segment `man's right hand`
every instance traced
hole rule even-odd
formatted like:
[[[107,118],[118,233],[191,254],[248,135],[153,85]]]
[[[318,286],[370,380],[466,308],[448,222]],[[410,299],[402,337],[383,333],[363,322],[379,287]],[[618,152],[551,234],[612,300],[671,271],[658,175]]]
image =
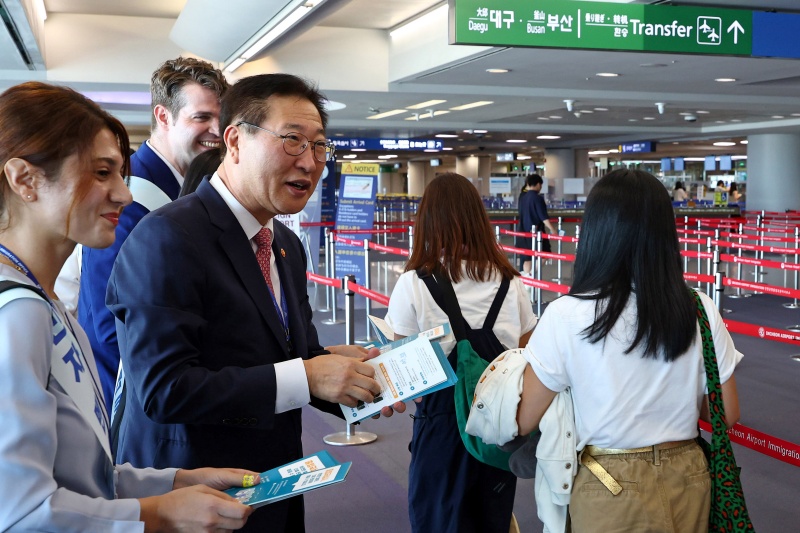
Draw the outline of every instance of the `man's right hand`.
[[[374,373],[374,367],[356,358],[334,354],[327,354],[314,357],[303,361],[306,372],[311,395],[324,400],[343,404],[349,407],[356,407],[359,400],[370,403],[381,390],[379,383],[373,379]]]

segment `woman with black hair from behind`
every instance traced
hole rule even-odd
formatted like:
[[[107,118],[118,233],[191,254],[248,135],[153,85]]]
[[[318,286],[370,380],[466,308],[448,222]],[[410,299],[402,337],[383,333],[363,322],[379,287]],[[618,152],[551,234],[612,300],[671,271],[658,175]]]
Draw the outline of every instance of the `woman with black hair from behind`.
[[[647,172],[623,169],[609,173],[592,188],[587,201],[574,272],[574,283],[568,295],[549,304],[523,354],[529,364],[525,369],[522,397],[517,415],[521,436],[534,430],[555,395],[570,386],[577,432],[576,450],[584,454],[572,487],[569,511],[573,533],[606,531],[706,533],[708,529],[710,502],[710,480],[707,460],[698,442],[698,418],[709,421],[704,361],[695,297],[684,282],[677,233],[669,194],[658,180]],[[699,293],[710,322],[729,428],[740,419],[734,369],[741,359],[711,298]],[[615,496],[609,486],[616,488],[602,472],[604,469],[622,490]],[[590,464],[600,477],[583,465]]]

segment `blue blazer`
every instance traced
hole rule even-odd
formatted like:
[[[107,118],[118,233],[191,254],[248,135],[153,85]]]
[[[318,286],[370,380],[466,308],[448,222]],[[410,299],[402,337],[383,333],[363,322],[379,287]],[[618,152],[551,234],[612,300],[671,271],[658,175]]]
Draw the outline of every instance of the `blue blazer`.
[[[247,468],[260,472],[302,457],[300,409],[275,415],[275,363],[294,357],[306,358],[324,352],[319,343],[306,290],[306,255],[297,236],[275,220],[273,250],[287,303],[293,354],[289,349],[276,311],[250,243],[232,212],[206,179],[194,194],[182,197],[144,218],[123,245],[109,280],[107,304],[117,319],[118,338],[127,386],[127,403],[120,431],[117,461],[140,466],[192,468],[206,466]],[[251,516],[245,531],[303,531],[302,499],[295,498],[263,507]],[[327,411],[341,414],[338,406],[312,398],[312,403]]]
[[[83,248],[78,311],[79,322],[87,334],[96,360],[108,413],[111,413],[111,406],[120,357],[119,353],[114,317],[104,304],[108,281],[114,263],[121,247],[133,229],[150,210],[135,200],[122,211],[116,231],[116,238],[113,245],[104,249]],[[178,197],[180,186],[173,173],[156,153],[145,143],[131,156],[131,174],[153,183],[172,200]]]

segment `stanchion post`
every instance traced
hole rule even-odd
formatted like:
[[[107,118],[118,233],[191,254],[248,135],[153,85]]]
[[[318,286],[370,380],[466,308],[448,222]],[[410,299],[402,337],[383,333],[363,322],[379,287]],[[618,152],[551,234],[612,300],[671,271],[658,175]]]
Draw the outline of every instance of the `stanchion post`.
[[[557,277],[552,280],[553,282],[561,283],[562,275],[562,262],[560,258],[557,261]],[[558,217],[557,230],[557,234],[560,238],[563,235],[562,224],[562,217]],[[560,256],[562,253],[562,242],[564,242],[560,239],[557,242],[557,252]]]
[[[332,296],[330,308],[331,312],[331,318],[326,320],[321,321],[323,324],[332,325],[341,323],[337,315],[337,296],[335,292],[335,287],[328,286]],[[330,275],[327,277],[336,278],[335,257],[335,232],[331,232],[330,235],[331,258],[330,267]]]
[[[370,267],[371,269],[370,258],[369,242],[368,238],[363,240],[365,263],[365,274],[364,285],[366,288],[371,290],[371,276]],[[369,342],[372,340],[369,316],[371,313],[371,300],[367,297],[365,300],[365,321],[366,329],[365,342]]]
[[[332,231],[326,227],[324,235],[325,235],[325,277],[332,277],[330,271],[333,260],[331,249],[332,238],[331,240]],[[331,294],[332,288],[328,286],[325,286],[326,303],[325,307],[319,311],[327,312],[331,310]]]
[[[706,247],[707,253],[712,254],[712,257],[707,258],[707,272],[709,276],[713,276],[712,267],[713,252],[712,243],[712,238],[707,236]],[[712,283],[707,283],[706,289],[707,293],[711,292],[712,287]],[[715,239],[718,240],[719,238],[719,232],[718,228],[715,232]]]
[[[413,226],[409,224],[408,229],[409,253],[409,257],[411,256],[410,255],[413,250],[414,239],[413,230]]]
[[[388,225],[388,214],[387,207],[385,204],[383,207],[383,216],[384,222],[383,226],[384,234],[383,232],[384,242],[384,246],[388,246],[388,233],[387,231],[389,226]]]
[[[697,274],[699,275],[702,273],[701,268],[701,259],[700,255],[701,251],[701,246],[700,242],[701,240],[701,236],[700,231],[702,231],[701,221],[699,218],[697,221],[697,230],[698,232],[697,236],[698,240],[697,249],[698,254],[697,259]],[[698,282],[698,288],[701,287],[701,282]]]
[[[794,235],[795,241],[795,249],[800,248],[800,227],[795,227]],[[791,303],[784,303],[783,306],[787,308],[794,309],[799,307],[797,298],[795,297]],[[794,283],[793,287],[796,292],[798,289],[798,280],[799,274],[798,270],[794,270]],[[797,252],[794,255],[794,264],[796,265],[800,264],[800,256]]]
[[[367,432],[357,432],[354,425],[348,423],[345,431],[327,435],[322,439],[326,444],[338,446],[363,445],[374,441],[378,438],[376,434]],[[349,345],[354,344],[354,297],[355,293],[349,288],[348,281],[355,282],[355,276],[349,275],[341,279],[343,289],[346,299],[346,303],[345,307],[346,313],[346,336],[345,343]]]
[[[688,261],[689,263],[689,257],[685,255],[683,259],[684,261],[684,272],[688,272],[689,266]],[[689,217],[684,215],[684,229],[688,229],[689,225]],[[689,242],[684,242],[684,251],[688,253],[689,246]]]
[[[729,298],[733,298],[736,299],[750,296],[749,294],[743,293],[740,287],[737,287],[735,294],[729,295]],[[744,227],[740,222],[739,227],[739,232],[738,243],[741,245],[743,241],[743,235]],[[737,266],[737,271],[736,278],[741,280],[742,276],[742,263],[738,261]],[[740,246],[738,249],[737,255],[741,258],[743,255],[743,250]]]
[[[537,253],[540,253],[542,249],[542,237],[541,232],[536,231],[535,243],[537,254],[535,260],[537,274],[536,279],[542,280],[543,278],[541,256]],[[537,286],[535,290],[536,296],[537,316],[541,317],[542,313],[541,288]]]
[[[348,282],[355,282],[355,276],[352,275],[348,275],[341,278],[342,284],[342,289],[345,296],[345,331],[346,335],[345,344],[349,345],[353,345],[355,341],[355,332],[354,313],[355,309],[354,300],[355,293],[349,287]]]
[[[719,312],[722,313],[722,298],[724,291],[724,282],[723,284],[724,273],[720,272],[716,272],[714,276],[715,280],[714,284],[714,288],[713,299],[716,305]]]

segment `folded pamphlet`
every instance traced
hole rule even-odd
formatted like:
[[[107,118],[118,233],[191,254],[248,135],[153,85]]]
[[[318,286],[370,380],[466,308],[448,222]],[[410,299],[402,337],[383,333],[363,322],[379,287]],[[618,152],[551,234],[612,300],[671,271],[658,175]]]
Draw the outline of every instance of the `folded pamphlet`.
[[[351,466],[351,462],[339,463],[328,452],[323,450],[294,462],[260,473],[261,483],[252,487],[236,487],[223,491],[244,504],[249,505],[255,508],[298,495],[325,486],[344,481]]]
[[[353,408],[344,405],[340,406],[348,423],[354,423],[379,413],[383,407],[390,406],[399,401],[405,402],[424,395],[453,385],[457,382],[457,378],[438,342],[429,339],[444,339],[451,335],[449,323],[432,329],[379,347],[382,354],[365,362],[375,367],[375,379],[380,383],[382,390],[372,403],[360,402]]]

